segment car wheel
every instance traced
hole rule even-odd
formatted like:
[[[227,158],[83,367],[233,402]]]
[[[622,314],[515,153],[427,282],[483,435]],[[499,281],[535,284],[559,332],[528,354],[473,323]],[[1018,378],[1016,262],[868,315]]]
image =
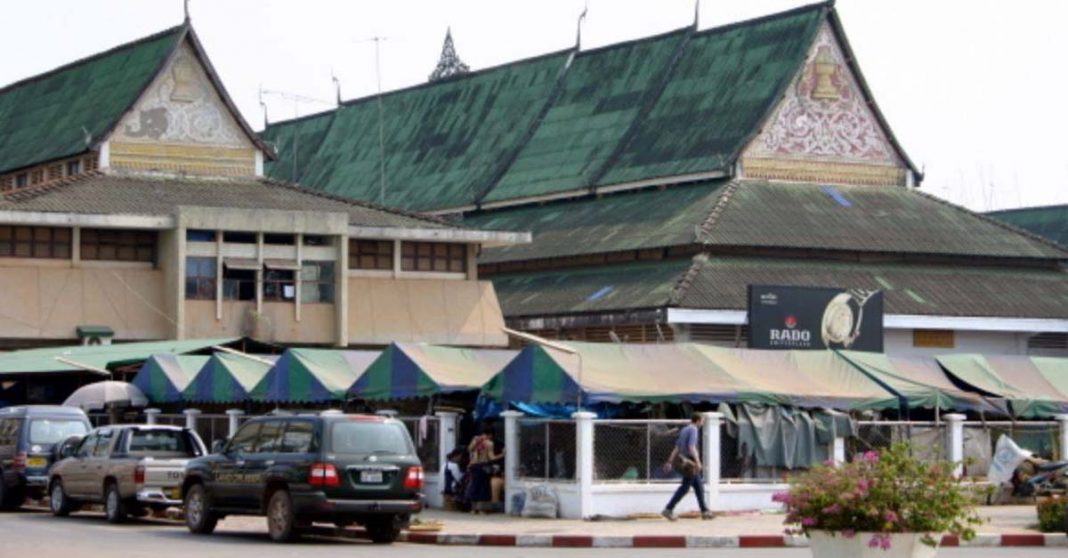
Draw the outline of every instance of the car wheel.
[[[184,508],[185,520],[189,531],[195,534],[211,534],[215,529],[218,521],[217,517],[211,509],[210,499],[204,486],[198,483],[191,486],[187,491],[184,501]]]
[[[370,539],[377,544],[389,544],[395,542],[399,536],[400,530],[392,516],[387,516],[380,518],[376,518],[367,522],[365,526]]]
[[[128,515],[125,502],[121,497],[117,484],[113,482],[108,484],[105,490],[105,500],[104,505],[106,518],[109,523],[118,524],[125,522]]]
[[[288,491],[284,489],[279,489],[272,494],[267,507],[267,517],[268,529],[271,539],[277,542],[285,542],[293,540],[299,536],[299,529],[297,528],[295,515],[291,497]]]
[[[57,479],[51,485],[49,493],[49,506],[53,515],[57,517],[63,517],[68,515],[73,511],[74,507],[70,499],[66,496],[62,481]]]

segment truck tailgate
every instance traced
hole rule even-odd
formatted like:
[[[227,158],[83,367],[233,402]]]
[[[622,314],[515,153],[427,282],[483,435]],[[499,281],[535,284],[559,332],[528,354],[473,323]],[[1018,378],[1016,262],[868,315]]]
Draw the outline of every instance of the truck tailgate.
[[[160,491],[170,499],[180,499],[180,490],[184,476],[185,465],[190,460],[186,458],[160,459],[156,458],[145,458],[140,462],[144,468],[144,482],[143,489]]]

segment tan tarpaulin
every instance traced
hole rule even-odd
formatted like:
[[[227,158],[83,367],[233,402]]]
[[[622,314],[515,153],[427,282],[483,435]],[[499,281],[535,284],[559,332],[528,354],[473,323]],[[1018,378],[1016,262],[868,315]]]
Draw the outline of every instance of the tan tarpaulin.
[[[875,353],[855,351],[839,351],[840,355],[903,397],[908,407],[950,410],[979,410],[998,413],[1002,412],[979,395],[961,390],[951,382],[934,357],[891,357],[881,353]]]
[[[1068,394],[1062,392],[1049,381],[1028,356],[1002,355],[957,354],[936,357],[947,372],[963,383],[976,389],[1006,400],[1010,403],[1013,415],[1021,417],[1045,417],[1068,412]]]

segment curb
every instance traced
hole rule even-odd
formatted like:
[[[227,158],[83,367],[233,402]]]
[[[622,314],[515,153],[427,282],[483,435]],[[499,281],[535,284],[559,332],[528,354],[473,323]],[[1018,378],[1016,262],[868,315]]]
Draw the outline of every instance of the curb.
[[[553,548],[802,548],[810,546],[805,536],[778,535],[704,536],[656,535],[612,536],[571,535],[463,534],[403,532],[398,540],[406,543],[455,546],[542,547]],[[940,546],[955,547],[1059,547],[1068,548],[1068,534],[1018,533],[1004,534],[984,533],[969,541],[962,541],[953,536],[944,536]],[[364,531],[357,529],[346,529],[341,532],[331,529],[324,529],[316,534],[362,539],[366,537]]]

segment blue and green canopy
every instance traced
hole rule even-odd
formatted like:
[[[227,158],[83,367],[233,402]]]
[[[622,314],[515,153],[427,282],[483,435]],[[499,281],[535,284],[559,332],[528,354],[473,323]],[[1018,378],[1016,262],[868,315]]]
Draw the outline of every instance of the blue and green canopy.
[[[437,394],[467,391],[477,391],[515,357],[517,351],[457,348],[416,343],[394,343],[389,346],[368,368],[349,390],[350,397],[368,400],[393,400],[432,396]]]
[[[206,356],[165,354],[157,354],[148,358],[131,382],[145,394],[151,403],[155,404],[181,401],[183,392],[198,374],[210,357]]]
[[[278,358],[274,355],[242,355],[223,352],[216,352],[202,367],[197,375],[182,392],[182,399],[192,402],[217,403],[242,402],[250,399],[250,393],[266,375]]]
[[[283,403],[344,401],[348,390],[379,354],[377,351],[353,351],[318,349],[287,349],[250,393],[252,400]]]
[[[954,354],[937,357],[938,362],[956,382],[967,388],[1009,402],[1013,416],[1026,418],[1049,417],[1068,412],[1068,359],[1019,355]]]

